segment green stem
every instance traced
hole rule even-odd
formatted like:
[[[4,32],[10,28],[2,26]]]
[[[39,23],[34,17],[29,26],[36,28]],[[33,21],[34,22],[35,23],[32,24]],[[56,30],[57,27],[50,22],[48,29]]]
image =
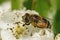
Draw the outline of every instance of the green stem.
[[[12,10],[19,10],[23,8],[23,4],[22,6],[23,2],[23,0],[11,0],[11,6]]]

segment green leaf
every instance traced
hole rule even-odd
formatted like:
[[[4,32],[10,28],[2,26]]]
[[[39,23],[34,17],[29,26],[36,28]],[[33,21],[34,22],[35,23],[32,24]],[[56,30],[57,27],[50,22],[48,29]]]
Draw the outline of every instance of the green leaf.
[[[56,34],[60,33],[60,9],[58,10],[57,11],[54,19],[54,23],[53,21],[54,24],[53,29],[55,35],[58,35]]]
[[[57,11],[53,21],[54,21],[53,24],[53,29],[55,36],[60,33],[60,0],[56,0],[57,4]]]

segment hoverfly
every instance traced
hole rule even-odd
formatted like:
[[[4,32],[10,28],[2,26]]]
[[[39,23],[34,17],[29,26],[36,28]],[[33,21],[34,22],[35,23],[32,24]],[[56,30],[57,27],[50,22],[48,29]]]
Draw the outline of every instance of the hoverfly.
[[[32,24],[34,27],[43,28],[49,28],[50,30],[51,26],[50,22],[46,19],[42,17],[41,16],[36,14],[31,14],[27,13],[22,16],[22,21],[26,24],[23,24],[23,26]]]

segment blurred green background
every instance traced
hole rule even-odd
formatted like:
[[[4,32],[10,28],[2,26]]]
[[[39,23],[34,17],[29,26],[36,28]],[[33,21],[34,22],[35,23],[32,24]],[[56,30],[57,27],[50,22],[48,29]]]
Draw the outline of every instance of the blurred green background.
[[[52,28],[53,31],[56,36],[59,32],[60,34],[60,0],[10,0],[11,2],[11,9],[14,10],[20,10],[25,7],[26,7],[26,9],[38,11],[36,12],[40,12],[38,13],[43,17],[49,18],[53,20],[50,20],[53,22],[51,22],[53,27]],[[0,5],[6,1],[10,1],[8,0],[0,0]]]
[[[1,4],[4,2],[8,0],[0,0],[0,4]]]

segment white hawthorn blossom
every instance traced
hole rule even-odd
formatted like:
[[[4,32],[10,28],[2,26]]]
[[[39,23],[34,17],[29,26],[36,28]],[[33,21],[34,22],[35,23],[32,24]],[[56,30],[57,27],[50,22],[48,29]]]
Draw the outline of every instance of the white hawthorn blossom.
[[[0,35],[2,39],[3,40],[17,40],[13,35],[12,34],[11,30],[7,30],[7,28],[12,28],[16,26],[12,23],[18,22],[16,21],[19,21],[24,24],[21,20],[22,20],[22,16],[26,13],[36,14],[39,15],[38,12],[37,12],[33,10],[32,11],[30,10],[26,10],[25,8],[21,10],[17,10],[11,11],[10,6],[10,2],[8,2],[0,6],[0,28],[2,29],[0,33],[2,35]],[[36,29],[31,25],[25,27],[28,27],[29,32],[28,33],[26,29],[27,35],[22,35],[18,40],[50,40],[54,40],[54,36],[53,32],[49,32],[47,28],[45,31],[45,35],[42,35],[42,32],[44,32],[40,29],[36,28]],[[33,32],[33,35],[31,36],[29,35]],[[16,17],[19,16],[19,18]],[[21,26],[23,25],[21,24],[20,24]],[[33,30],[34,30],[35,31],[33,31]],[[38,31],[40,32],[37,32]]]

